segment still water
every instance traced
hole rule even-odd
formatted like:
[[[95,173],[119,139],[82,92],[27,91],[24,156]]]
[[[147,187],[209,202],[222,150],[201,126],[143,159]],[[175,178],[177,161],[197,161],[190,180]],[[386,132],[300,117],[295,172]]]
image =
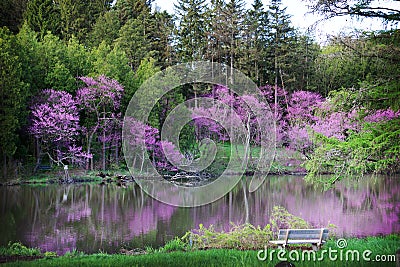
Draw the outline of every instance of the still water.
[[[273,206],[278,205],[285,207],[290,213],[303,218],[316,227],[326,226],[331,223],[337,226],[336,233],[342,236],[361,236],[400,233],[400,177],[364,177],[357,182],[343,181],[337,184],[334,189],[324,192],[304,183],[302,177],[290,176],[269,176],[261,187],[256,192],[250,193],[243,188],[243,183],[239,183],[229,194],[213,203],[195,208],[178,208],[161,203],[148,196],[133,183],[124,188],[113,185],[78,184],[74,185],[22,186],[0,187],[0,245],[4,245],[11,241],[20,241],[27,245],[40,248],[44,251],[56,251],[61,254],[74,249],[88,253],[103,251],[112,253],[118,251],[122,246],[143,248],[147,246],[157,247],[176,236],[181,236],[188,230],[202,224],[206,226],[214,225],[216,229],[229,229],[230,222],[239,223],[249,222],[255,225],[265,226],[268,222]]]

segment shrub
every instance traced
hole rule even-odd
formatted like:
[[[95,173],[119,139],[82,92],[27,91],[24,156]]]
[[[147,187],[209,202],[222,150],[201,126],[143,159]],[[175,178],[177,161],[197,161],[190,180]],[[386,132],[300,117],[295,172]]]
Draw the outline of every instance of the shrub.
[[[310,224],[308,223],[303,219],[294,215],[289,213],[286,209],[280,206],[275,206],[274,205],[272,214],[270,218],[270,222],[272,227],[272,230],[277,233],[280,229],[296,228],[297,229],[305,229],[310,228]]]
[[[10,242],[7,247],[4,247],[0,248],[0,255],[3,256],[39,256],[41,253],[39,249],[37,248],[28,248],[19,242],[10,243],[12,242]]]
[[[173,238],[175,239],[168,241],[165,246],[160,248],[159,251],[160,252],[164,252],[181,251],[186,251],[187,249],[187,244],[177,237]]]
[[[233,224],[233,227],[227,232],[216,232],[212,224],[208,228],[200,224],[199,229],[195,229],[188,232],[182,237],[182,240],[191,247],[195,249],[214,248],[223,248],[246,249],[255,249],[264,248],[268,243],[272,236],[272,233],[269,224],[262,228],[259,226],[256,227],[250,224],[237,225]]]

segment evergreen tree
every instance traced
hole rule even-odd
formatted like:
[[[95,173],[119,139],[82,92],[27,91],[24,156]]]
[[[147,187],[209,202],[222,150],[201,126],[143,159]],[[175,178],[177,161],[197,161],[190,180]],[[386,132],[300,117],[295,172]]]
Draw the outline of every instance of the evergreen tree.
[[[204,16],[206,9],[205,0],[179,0],[175,6],[175,8],[179,21],[179,25],[177,30],[176,41],[177,55],[180,60],[184,62],[189,62],[203,59],[206,47],[205,20]]]
[[[88,36],[88,41],[84,42],[90,47],[96,47],[100,45],[104,40],[110,46],[117,37],[118,37],[118,33],[121,27],[120,22],[117,11],[112,10],[107,12],[106,12],[98,17],[94,26],[92,30]]]
[[[168,14],[166,11],[160,12],[156,10],[152,15],[151,19],[152,21],[151,25],[151,29],[150,40],[152,49],[156,52],[151,55],[159,63],[157,64],[162,68],[173,65],[175,58],[175,56],[172,44],[174,40],[172,40],[174,28],[174,21],[172,15]]]
[[[139,17],[144,15],[144,17],[148,17],[148,16],[151,12],[151,6],[154,0],[118,0],[115,5],[121,25],[122,25],[126,24],[129,20],[138,18]]]
[[[46,61],[46,57],[43,53],[42,47],[42,43],[38,40],[37,33],[30,28],[27,23],[24,23],[16,37],[18,41],[18,47],[20,48],[18,51],[18,60],[21,64],[21,68],[23,72],[22,78],[25,83],[29,85],[31,94],[34,95],[44,88],[46,88],[45,81],[46,74],[47,70]]]
[[[26,9],[26,7],[28,0],[4,0],[0,1],[0,27],[6,26],[4,27],[6,27],[10,30],[15,33],[17,33],[23,20],[23,16]]]
[[[13,156],[16,154],[19,142],[20,141],[19,134],[20,129],[27,120],[26,103],[29,93],[27,84],[23,82],[23,71],[21,67],[21,64],[18,59],[18,52],[19,48],[18,43],[14,35],[13,36],[7,28],[0,28],[0,115],[0,149],[3,163],[1,167],[3,178],[14,177],[14,173],[9,173],[8,170],[13,170],[15,169]]]
[[[223,45],[223,37],[225,33],[224,24],[223,25],[224,20],[223,11],[225,4],[224,0],[211,0],[211,5],[206,14],[207,28],[207,49],[206,58],[212,62],[225,63],[222,50]]]
[[[226,65],[230,66],[230,70],[229,77],[230,83],[233,83],[233,68],[240,68],[238,59],[242,56],[243,39],[244,23],[244,0],[230,0],[225,6],[223,10],[225,21],[224,28],[225,26],[225,35],[223,39],[226,50],[225,56],[226,58]]]
[[[287,65],[288,68],[285,73],[286,74],[285,85],[288,91],[292,92],[302,90],[316,91],[317,87],[320,83],[321,79],[315,73],[316,67],[316,60],[320,52],[320,46],[310,37],[306,35],[299,35],[295,40],[292,45],[288,55],[288,59],[290,64]]]
[[[57,4],[52,0],[32,0],[28,1],[26,10],[24,16],[25,20],[30,27],[39,34],[41,40],[48,31],[49,31],[58,36],[60,36],[60,22],[61,24],[60,16],[61,14]]]
[[[129,19],[124,26],[123,25],[119,32],[119,37],[115,41],[115,46],[119,49],[125,52],[129,60],[129,64],[132,70],[136,70],[140,64],[141,60],[148,56],[151,56],[151,52],[152,50],[150,41],[147,34],[146,26],[143,22],[143,16],[135,19]]]
[[[245,33],[244,37],[245,45],[245,52],[241,60],[241,70],[243,71],[256,82],[260,85],[266,83],[263,79],[266,66],[265,56],[267,47],[268,29],[268,14],[265,10],[261,0],[254,0],[254,2],[251,9],[246,12],[245,23]]]
[[[285,89],[285,82],[284,78],[291,63],[288,57],[290,48],[295,39],[295,29],[291,26],[290,15],[286,14],[286,8],[282,7],[281,0],[272,0],[268,8],[268,16],[269,20],[268,26],[270,30],[267,43],[268,50],[267,57],[270,63],[267,80],[269,84],[273,84],[276,86],[280,86]]]
[[[61,22],[61,32],[63,39],[68,40],[73,36],[77,37],[79,41],[84,41],[86,35],[90,32],[98,17],[110,8],[112,1],[106,0],[85,0],[81,1],[67,0],[56,0],[56,2],[59,6],[60,10]]]

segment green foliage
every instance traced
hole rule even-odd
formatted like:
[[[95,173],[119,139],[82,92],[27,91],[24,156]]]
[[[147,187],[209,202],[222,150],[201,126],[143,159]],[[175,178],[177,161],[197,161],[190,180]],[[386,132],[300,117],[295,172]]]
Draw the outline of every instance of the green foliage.
[[[182,238],[185,243],[193,249],[225,248],[238,249],[260,249],[264,247],[272,237],[272,232],[269,224],[262,228],[259,226],[256,227],[250,224],[237,225],[233,224],[229,232],[219,232],[214,229],[213,225],[211,225],[207,228],[200,224],[198,229],[192,230],[186,233]]]
[[[64,257],[70,258],[77,257],[81,257],[85,255],[85,253],[81,251],[79,251],[75,248],[71,251],[69,251],[64,254]]]
[[[3,0],[1,1],[0,2],[0,28],[2,27],[6,27],[11,31],[14,33],[17,33],[23,21],[23,16],[26,9],[26,7],[28,0]]]
[[[16,37],[9,32],[6,28],[0,28],[0,115],[0,149],[3,159],[3,173],[5,177],[7,173],[7,159],[15,155],[20,140],[18,132],[25,123],[27,115],[25,111],[26,105],[29,95],[28,84],[24,83],[23,78],[23,70],[19,61],[19,46]]]
[[[138,83],[134,73],[130,67],[128,59],[124,51],[117,47],[112,48],[104,40],[99,46],[91,50],[90,58],[91,58],[93,66],[92,72],[88,75],[92,77],[103,75],[116,80],[124,87],[124,93],[122,101],[122,106],[121,110],[125,111],[128,104],[133,95],[138,87]]]
[[[39,249],[35,248],[29,248],[23,245],[19,242],[11,243],[11,242],[6,246],[8,247],[0,247],[0,256],[37,256],[41,255],[41,253]]]
[[[92,31],[90,32],[87,43],[91,47],[96,47],[100,45],[100,43],[104,42],[108,45],[111,45],[118,36],[118,32],[121,26],[119,21],[118,14],[114,9],[110,11],[103,14],[98,17]]]
[[[103,254],[81,255],[76,257],[64,256],[53,258],[48,258],[32,261],[19,261],[6,263],[5,266],[91,266],[267,266],[274,266],[280,262],[275,252],[272,262],[269,258],[264,261],[260,261],[257,256],[258,250],[213,249],[212,249],[206,250],[180,251],[175,251],[168,253],[148,253],[145,255],[138,255],[134,256],[117,254],[111,255]],[[362,259],[362,253],[367,250],[373,251],[369,258],[373,260],[376,255],[395,255],[400,239],[399,235],[395,234],[383,237],[351,238],[346,239],[347,243],[347,247],[343,249],[343,261],[338,258],[334,261],[330,260],[328,254],[325,249],[338,250],[336,239],[329,239],[323,247],[324,249],[316,252],[316,258],[324,260],[314,261],[304,260],[294,261],[295,266],[305,267],[312,266],[319,267],[354,266],[393,266],[393,261],[381,262],[375,264],[372,262],[367,262]],[[357,250],[360,256],[360,261],[345,261],[346,252],[350,250]],[[301,249],[296,251],[301,255]],[[291,256],[295,255],[291,249]]]
[[[162,252],[162,253],[166,252],[179,251],[185,251],[188,249],[188,245],[179,238],[177,237],[174,238],[174,239],[167,242],[164,246],[159,249],[158,248],[158,252]]]
[[[132,96],[143,82],[161,69],[178,62],[194,60],[205,60],[222,63],[242,70],[260,85],[275,83],[289,91],[307,89],[319,91],[331,99],[334,111],[347,112],[355,108],[373,110],[390,108],[397,111],[400,107],[399,72],[400,52],[400,33],[398,29],[333,37],[327,46],[321,47],[309,36],[300,35],[291,23],[290,18],[280,0],[273,0],[266,8],[261,0],[255,0],[251,8],[246,10],[243,0],[222,1],[178,0],[176,7],[176,16],[157,10],[152,10],[152,1],[140,0],[95,0],[91,1],[55,0],[3,0],[0,4],[0,26],[7,26],[11,31],[2,28],[0,35],[0,112],[1,116],[0,145],[3,161],[2,168],[12,170],[21,162],[31,164],[35,153],[34,145],[24,132],[28,119],[27,102],[41,90],[47,88],[66,91],[74,95],[81,84],[76,77],[105,75],[117,81],[125,87],[121,110],[123,114]],[[315,139],[322,144],[307,164],[310,174],[307,179],[318,182],[318,175],[324,172],[336,172],[340,174],[322,183],[330,184],[349,174],[361,175],[372,171],[383,172],[394,172],[398,170],[398,127],[387,124],[363,125],[361,132],[353,133],[343,142],[316,135]],[[150,117],[150,124],[160,129],[170,109],[182,102],[208,91],[208,86],[187,85],[180,87],[157,103]],[[193,128],[188,125],[180,136],[183,152],[199,150],[193,139]],[[353,13],[365,11],[371,1],[367,1],[351,7]],[[320,7],[314,6],[315,10],[326,12],[322,7],[333,7],[326,1],[319,1]],[[225,163],[224,159],[217,159],[212,168],[221,169]],[[389,21],[395,20],[396,13],[383,18]],[[171,81],[178,75],[169,73],[167,78]],[[363,14],[381,16],[381,11]],[[223,74],[229,82],[229,72]],[[100,159],[96,153],[94,160]],[[138,103],[145,106],[150,103]]]
[[[30,96],[35,96],[38,92],[46,87],[45,82],[45,76],[47,71],[45,66],[46,58],[43,54],[42,43],[38,40],[37,33],[30,28],[27,23],[24,23],[21,28],[19,32],[16,36],[20,48],[18,51],[18,60],[21,64],[21,67],[23,74],[22,78],[25,83],[29,85],[29,89]]]
[[[54,258],[58,256],[56,252],[48,251],[47,251],[42,255],[46,258]]]
[[[27,2],[27,6],[24,15],[25,21],[29,26],[33,30],[38,33],[41,39],[45,36],[48,31],[59,36],[60,34],[60,22],[61,24],[60,15],[60,11],[57,4],[52,0],[33,0]]]
[[[110,7],[112,1],[94,0],[86,0],[77,2],[72,0],[57,0],[56,3],[60,11],[60,19],[61,33],[64,40],[68,40],[74,36],[79,40],[83,42],[87,35],[91,30],[97,18]]]
[[[148,15],[150,13],[151,5],[151,1],[141,0],[120,0],[116,1],[116,10],[120,19],[121,23],[124,24],[130,19],[134,19],[139,17]]]
[[[114,43],[116,47],[125,52],[125,53],[129,61],[130,68],[136,71],[139,66],[142,60],[147,57],[151,56],[151,44],[146,33],[146,24],[142,22],[144,22],[145,18],[138,18],[134,19],[129,19],[125,25],[123,25],[119,31],[119,36]]]
[[[280,206],[274,206],[273,209],[270,219],[271,227],[272,230],[277,233],[280,229],[306,229],[310,228],[310,224],[303,219],[294,215],[289,213],[286,209]]]
[[[371,104],[384,105],[390,101],[399,99],[396,84],[398,85],[399,69],[397,66],[400,58],[400,32],[398,30],[359,34],[355,36],[339,36],[332,38],[330,44],[324,47],[315,62],[315,72],[317,81],[316,90],[326,95],[332,90],[337,90],[341,88],[349,88],[361,89],[359,92],[361,97],[364,101],[364,107],[367,103]],[[381,104],[373,101],[380,99]]]
[[[308,173],[306,177],[306,181],[318,184],[323,184],[327,190],[331,185],[347,176],[354,177],[359,177],[372,172],[379,173],[393,173],[400,169],[400,165],[399,161],[400,155],[400,119],[395,119],[390,121],[375,123],[365,123],[361,132],[351,132],[347,140],[341,141],[334,137],[328,138],[320,134],[314,134],[315,141],[321,145],[316,148],[314,153],[311,157],[305,164]]]
[[[206,31],[204,22],[205,18],[204,14],[206,9],[205,4],[205,0],[178,0],[175,6],[177,14],[180,18],[180,22],[177,31],[176,42],[177,40],[177,52],[181,61],[184,62],[188,62],[200,60],[204,54],[206,46]]]
[[[77,88],[77,82],[76,77],[85,76],[90,72],[91,68],[89,53],[85,50],[84,46],[80,44],[76,38],[72,38],[66,43],[61,40],[56,36],[50,33],[47,33],[40,44],[38,53],[43,56],[40,61],[41,67],[45,74],[44,81],[45,83],[41,89],[50,88],[57,90],[62,90],[74,94]]]
[[[51,71],[46,75],[45,81],[47,84],[51,84],[51,88],[53,88],[57,90],[64,91],[71,93],[71,91],[74,91],[75,84],[75,80],[72,74],[66,66],[62,63],[61,62],[57,62],[53,67]]]

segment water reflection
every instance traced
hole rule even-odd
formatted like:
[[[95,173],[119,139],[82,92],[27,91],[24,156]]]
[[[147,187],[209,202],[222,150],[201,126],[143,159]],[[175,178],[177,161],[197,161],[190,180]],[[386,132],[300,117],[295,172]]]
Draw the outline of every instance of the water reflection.
[[[126,188],[121,188],[114,185],[67,185],[63,186],[51,185],[44,187],[17,186],[0,188],[0,245],[19,240],[31,246],[38,246],[44,251],[56,251],[61,254],[74,249],[90,252],[106,251],[115,253],[123,244],[132,247],[159,246],[176,235],[181,236],[188,230],[202,223],[206,226],[212,224],[218,229],[228,230],[230,222],[239,223],[249,222],[255,225],[265,226],[274,205],[282,205],[290,212],[307,220],[315,226],[325,226],[329,223],[336,224],[338,235],[364,236],[368,235],[387,234],[400,231],[400,191],[399,178],[377,177],[362,178],[357,184],[345,181],[337,185],[335,189],[326,192],[322,192],[309,185],[305,185],[301,177],[267,177],[266,182],[256,191],[251,193],[243,189],[248,187],[245,181],[238,184],[229,194],[217,201],[205,206],[194,208],[178,208],[161,203],[143,194],[138,186],[132,184]]]

